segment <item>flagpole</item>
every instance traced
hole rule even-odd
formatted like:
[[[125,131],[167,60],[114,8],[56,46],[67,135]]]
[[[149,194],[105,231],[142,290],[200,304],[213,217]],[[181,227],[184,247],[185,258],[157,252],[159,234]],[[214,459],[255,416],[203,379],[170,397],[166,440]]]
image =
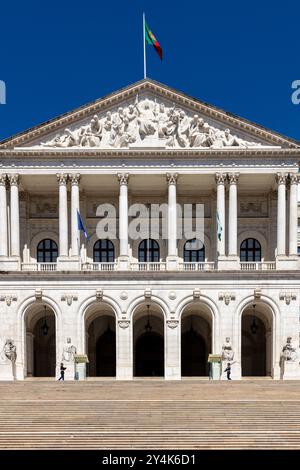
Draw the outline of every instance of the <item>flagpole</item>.
[[[143,13],[143,43],[144,59],[144,78],[145,80],[147,75],[146,64],[146,50],[145,33],[145,13]]]

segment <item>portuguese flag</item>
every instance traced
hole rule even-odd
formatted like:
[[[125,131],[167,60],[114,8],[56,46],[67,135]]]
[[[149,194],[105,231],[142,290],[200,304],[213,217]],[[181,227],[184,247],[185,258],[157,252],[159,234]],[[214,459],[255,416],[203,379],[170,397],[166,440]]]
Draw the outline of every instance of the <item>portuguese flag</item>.
[[[153,45],[153,46],[162,61],[162,55],[163,55],[161,47],[154,35],[149,28],[146,22],[145,23],[145,41],[147,45]]]

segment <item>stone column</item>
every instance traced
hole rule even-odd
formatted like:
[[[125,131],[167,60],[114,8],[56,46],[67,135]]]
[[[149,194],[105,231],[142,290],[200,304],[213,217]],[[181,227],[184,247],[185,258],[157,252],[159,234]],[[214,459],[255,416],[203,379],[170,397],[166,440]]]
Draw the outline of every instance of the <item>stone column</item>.
[[[18,173],[13,175],[9,175],[10,187],[10,206],[11,212],[10,216],[11,222],[11,257],[20,257],[20,232],[19,209],[19,191],[18,187],[19,179]]]
[[[181,380],[181,365],[180,344],[181,328],[178,320],[167,320],[165,328],[165,352],[166,350],[165,359],[165,379],[170,380]]]
[[[25,363],[27,364],[27,369],[25,372],[25,376],[27,376],[32,377],[34,372],[34,336],[32,332],[27,331],[26,334],[26,359]]]
[[[237,255],[237,184],[239,173],[230,173],[229,176],[229,215],[228,219],[229,227],[229,250],[228,252],[229,256],[236,257]]]
[[[289,256],[297,257],[297,248],[298,226],[298,192],[299,174],[290,174],[290,180],[289,215]]]
[[[128,380],[132,379],[133,375],[133,371],[132,348],[132,344],[131,327],[133,327],[132,323],[127,319],[116,321],[116,340],[117,344],[116,367],[116,380]]]
[[[77,211],[79,211],[79,188],[80,174],[71,174],[69,176],[71,183],[71,228],[72,232],[71,236],[72,250],[72,257],[79,257],[80,234],[79,234],[78,230]]]
[[[67,182],[68,176],[65,174],[57,174],[57,178],[59,186],[59,257],[68,257],[68,218],[67,195]]]
[[[282,173],[277,173],[276,179],[278,186],[278,191],[277,214],[277,256],[286,256],[286,175]]]
[[[0,257],[7,257],[8,253],[8,236],[7,232],[8,230],[7,221],[7,201],[6,188],[7,174],[1,174],[0,177],[0,218],[1,222],[0,227]]]
[[[176,187],[178,175],[177,173],[172,174],[167,172],[166,176],[168,184],[168,250],[167,265],[167,269],[171,270],[173,269],[177,269],[177,204]]]
[[[225,257],[225,192],[226,174],[220,173],[216,173],[215,177],[217,185],[217,247],[218,257]]]
[[[123,174],[118,174],[118,178],[120,186],[119,199],[119,238],[120,242],[119,265],[119,269],[123,270],[128,269],[129,265],[128,246],[128,187],[129,173]]]

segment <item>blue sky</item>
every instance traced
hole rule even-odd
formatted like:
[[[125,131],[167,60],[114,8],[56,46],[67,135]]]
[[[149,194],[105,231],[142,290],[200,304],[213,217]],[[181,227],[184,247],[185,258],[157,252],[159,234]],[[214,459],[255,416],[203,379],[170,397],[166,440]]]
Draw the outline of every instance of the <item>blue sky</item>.
[[[291,83],[300,78],[300,37],[299,30],[300,2],[286,0],[280,5],[270,1],[254,0],[250,2],[213,0],[214,2],[192,0],[184,2],[164,0],[153,2],[141,0],[126,0],[78,2],[74,0],[44,2],[29,0],[22,2],[12,0],[1,4],[1,18],[0,39],[1,49],[0,80],[5,81],[7,90],[7,105],[0,105],[0,139],[19,132],[143,78],[142,31],[142,12],[145,11],[148,24],[163,48],[164,59],[162,64],[152,47],[148,46],[148,76],[195,97],[282,133],[300,140],[300,105],[296,106],[291,103]]]

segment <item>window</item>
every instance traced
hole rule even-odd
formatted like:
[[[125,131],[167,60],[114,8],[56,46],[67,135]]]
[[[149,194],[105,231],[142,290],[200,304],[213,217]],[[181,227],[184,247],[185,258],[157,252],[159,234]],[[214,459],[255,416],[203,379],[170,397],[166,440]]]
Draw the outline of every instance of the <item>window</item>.
[[[154,240],[152,239],[148,239],[142,241],[139,246],[138,253],[138,258],[139,262],[159,262],[160,260],[160,251],[158,243]]]
[[[57,245],[53,240],[49,239],[44,239],[38,244],[37,249],[37,262],[56,262],[57,260],[58,253],[58,249]]]
[[[115,252],[113,243],[110,240],[106,239],[101,239],[103,240],[99,240],[94,244],[93,253],[93,261],[96,262],[114,262],[115,260]]]
[[[184,248],[184,262],[204,262],[205,260],[205,247],[202,243],[202,247],[197,249],[197,245],[201,243],[195,239],[192,240],[189,240],[185,243]]]
[[[260,262],[261,260],[261,246],[258,240],[257,240],[253,238],[248,238],[241,243],[240,250],[240,261],[243,262]]]
[[[297,247],[297,253],[299,257],[300,255],[300,246]]]

